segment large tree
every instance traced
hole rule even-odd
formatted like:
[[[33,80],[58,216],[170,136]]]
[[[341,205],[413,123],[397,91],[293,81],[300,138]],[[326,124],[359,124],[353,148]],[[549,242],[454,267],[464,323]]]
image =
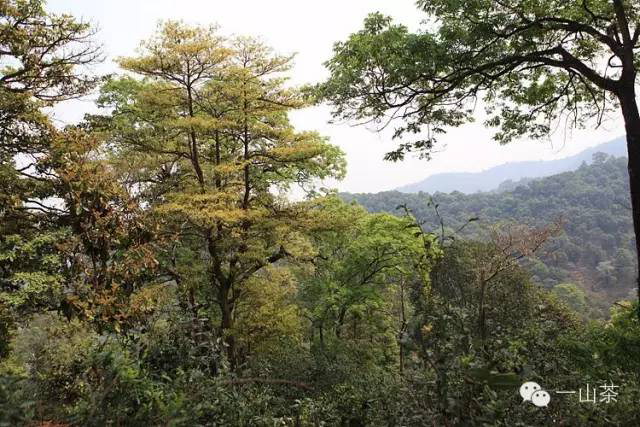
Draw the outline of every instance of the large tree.
[[[217,318],[216,329],[224,338],[232,365],[236,360],[234,332],[237,305],[246,296],[251,280],[271,265],[309,250],[301,234],[310,220],[310,209],[303,203],[287,203],[277,192],[294,184],[307,185],[316,179],[341,175],[344,167],[342,153],[315,132],[297,132],[289,122],[287,113],[306,104],[298,90],[284,86],[291,57],[278,55],[257,41],[245,38],[226,40],[216,34],[215,28],[193,27],[177,22],[168,22],[161,25],[156,36],[143,43],[138,57],[120,59],[121,66],[139,77],[114,79],[104,86],[100,103],[113,109],[111,115],[93,118],[93,126],[106,131],[117,158],[131,166],[126,179],[145,201],[145,205],[160,218],[164,240],[159,243],[161,263],[168,279],[175,281],[184,297],[181,301],[194,320],[194,331],[198,330],[197,322],[204,318]]]
[[[639,3],[635,1],[576,0],[572,1],[541,0],[527,1],[478,0],[472,1],[419,0],[416,5],[426,14],[425,28],[415,33],[379,14],[371,14],[366,21],[364,29],[335,46],[333,57],[327,64],[332,76],[321,87],[321,95],[335,106],[334,114],[341,118],[378,122],[382,127],[397,118],[402,124],[395,131],[396,138],[419,133],[415,140],[403,140],[397,149],[387,154],[389,160],[401,160],[407,152],[418,152],[427,158],[434,145],[436,134],[471,121],[478,99],[486,106],[487,125],[498,128],[494,138],[503,144],[521,136],[544,138],[558,125],[599,125],[608,112],[619,110],[624,120],[629,158],[628,166],[635,235],[640,236],[640,119],[635,94],[638,41],[640,37],[640,27],[637,23]],[[636,249],[640,254],[640,239],[636,238]]]
[[[46,200],[59,195],[59,167],[50,162],[56,142],[65,139],[53,124],[46,110],[61,102],[82,96],[88,92],[98,80],[87,73],[86,66],[100,60],[100,48],[91,40],[95,30],[88,23],[79,21],[70,15],[56,15],[45,11],[42,0],[0,0],[0,314],[3,318],[0,330],[6,331],[9,317],[21,318],[25,311],[56,307],[62,302],[62,263],[57,245],[66,234],[62,227],[61,217],[66,211]],[[4,337],[0,331],[0,348]]]

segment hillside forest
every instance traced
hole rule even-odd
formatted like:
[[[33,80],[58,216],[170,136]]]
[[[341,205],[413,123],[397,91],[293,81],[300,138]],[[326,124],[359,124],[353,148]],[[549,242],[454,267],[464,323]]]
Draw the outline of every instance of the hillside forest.
[[[118,58],[119,72],[108,76],[95,75],[91,68],[104,59],[92,25],[72,16],[51,14],[42,0],[0,0],[0,426],[345,426],[636,426],[640,421],[640,326],[634,294],[635,255],[624,160],[601,156],[576,171],[531,182],[504,193],[340,195],[319,185],[325,179],[341,179],[347,167],[344,153],[320,133],[295,130],[288,113],[325,101],[327,88],[293,86],[288,80],[294,59],[251,37],[222,35],[218,28],[168,20],[161,22],[133,56]],[[51,109],[78,97],[95,104],[95,111],[77,123],[61,127],[52,120]],[[536,382],[550,400],[540,405],[522,397],[524,383]],[[592,403],[558,391],[581,391],[589,385],[599,393]],[[287,196],[294,187],[306,193],[301,201]]]
[[[371,212],[385,212],[398,215],[403,213],[401,206],[406,205],[425,228],[449,237],[478,240],[486,239],[496,226],[518,223],[540,226],[553,222],[561,223],[562,231],[549,239],[534,259],[525,260],[523,264],[534,282],[548,290],[562,294],[571,286],[571,300],[567,301],[579,313],[588,317],[607,318],[610,306],[619,300],[632,300],[635,296],[635,281],[636,261],[634,255],[634,239],[631,223],[626,159],[596,153],[592,164],[584,164],[576,170],[541,179],[504,184],[496,191],[466,195],[459,192],[430,194],[425,193],[411,194],[395,192],[383,192],[375,194],[340,194],[341,198],[348,202],[356,202]]]

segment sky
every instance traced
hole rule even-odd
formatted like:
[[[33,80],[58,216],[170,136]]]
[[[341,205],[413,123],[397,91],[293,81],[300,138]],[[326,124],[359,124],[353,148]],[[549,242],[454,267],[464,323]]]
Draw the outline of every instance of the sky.
[[[281,54],[296,53],[295,65],[291,72],[291,83],[296,84],[315,83],[324,80],[329,74],[322,64],[331,57],[333,44],[346,39],[348,35],[361,29],[363,21],[368,13],[380,11],[412,29],[418,29],[425,16],[414,7],[414,0],[335,0],[312,1],[291,0],[232,0],[48,0],[48,10],[58,13],[69,13],[98,26],[97,41],[103,45],[106,61],[95,68],[98,73],[118,72],[114,58],[133,55],[140,42],[153,34],[160,20],[179,19],[191,24],[218,24],[223,35],[248,35],[258,37]],[[397,163],[383,161],[383,155],[394,148],[398,141],[391,141],[389,132],[378,133],[373,129],[349,123],[331,124],[330,108],[326,105],[293,112],[290,119],[299,130],[318,130],[345,152],[348,164],[347,177],[339,182],[329,181],[324,185],[350,192],[375,192],[388,190],[419,181],[435,173],[464,171],[475,172],[508,162],[562,158],[578,153],[584,149],[613,139],[624,134],[622,123],[616,116],[598,129],[558,131],[550,138],[540,141],[521,140],[502,146],[491,139],[493,130],[484,128],[480,114],[475,122],[450,131],[439,139],[438,151],[429,162],[412,157]],[[86,100],[65,105],[55,111],[55,118],[60,124],[77,122],[87,112],[92,110],[92,101]]]

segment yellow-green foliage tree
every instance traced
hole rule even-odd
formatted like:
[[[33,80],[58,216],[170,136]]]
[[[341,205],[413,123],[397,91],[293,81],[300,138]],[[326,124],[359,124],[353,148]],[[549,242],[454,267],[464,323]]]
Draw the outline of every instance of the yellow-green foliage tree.
[[[249,280],[270,264],[303,254],[310,248],[303,236],[305,227],[312,223],[307,203],[289,203],[277,193],[294,185],[309,186],[317,179],[342,176],[344,166],[342,153],[315,132],[297,132],[289,122],[288,112],[308,105],[299,91],[286,86],[286,73],[291,65],[291,57],[277,55],[259,42],[246,38],[227,40],[218,36],[214,28],[190,27],[178,22],[168,22],[160,25],[156,35],[142,44],[137,57],[119,59],[121,67],[137,76],[112,80],[104,86],[100,103],[113,109],[109,117],[94,117],[94,127],[105,130],[118,157],[133,166],[128,178],[163,224],[163,232],[171,237],[161,248],[167,279],[175,281],[182,292],[184,307],[190,311],[194,320],[213,315],[219,319],[218,332],[223,336],[232,362],[235,356],[233,329],[237,303],[243,298]]]

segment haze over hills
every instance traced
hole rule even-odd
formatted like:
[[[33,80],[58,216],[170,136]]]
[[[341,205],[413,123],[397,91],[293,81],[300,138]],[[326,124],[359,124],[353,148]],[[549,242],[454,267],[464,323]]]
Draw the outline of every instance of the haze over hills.
[[[557,160],[543,161],[531,161],[508,163],[497,166],[481,172],[456,172],[435,174],[421,181],[398,188],[397,191],[405,193],[415,193],[424,192],[431,193],[440,192],[447,193],[458,191],[467,194],[497,190],[508,190],[513,188],[512,183],[524,179],[541,178],[564,172],[576,170],[583,162],[591,163],[593,154],[600,152],[614,156],[626,156],[626,144],[624,138],[621,137],[585,150],[573,156]]]

